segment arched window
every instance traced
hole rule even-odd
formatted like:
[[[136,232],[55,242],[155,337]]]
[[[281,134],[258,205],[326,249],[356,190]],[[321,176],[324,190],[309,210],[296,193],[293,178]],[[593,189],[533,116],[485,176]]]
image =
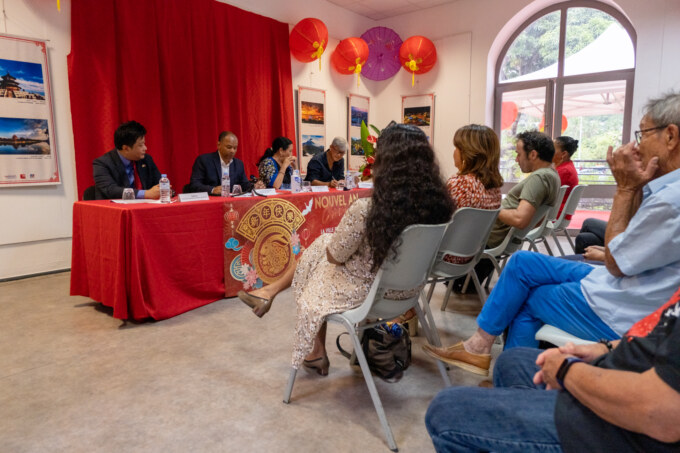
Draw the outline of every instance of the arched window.
[[[614,181],[605,160],[607,147],[611,145],[617,146],[630,137],[633,82],[634,80],[636,35],[631,25],[623,15],[613,8],[595,1],[582,0],[564,2],[545,9],[530,18],[519,28],[504,47],[498,59],[496,71],[495,108],[494,126],[501,139],[501,169],[504,179],[509,182],[520,180],[520,171],[515,161],[514,135],[525,130],[538,129],[553,137],[567,135],[579,140],[579,149],[573,157],[581,182],[590,185],[612,185]],[[591,196],[602,196],[612,190],[599,191],[589,191]]]

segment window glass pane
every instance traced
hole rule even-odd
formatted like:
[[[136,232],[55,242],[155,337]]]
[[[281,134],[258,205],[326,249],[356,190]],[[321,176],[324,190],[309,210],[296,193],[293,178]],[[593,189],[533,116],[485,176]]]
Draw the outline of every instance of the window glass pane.
[[[572,159],[579,174],[579,181],[584,184],[615,184],[606,160],[606,152],[609,145],[616,147],[621,146],[624,114],[626,81],[622,80],[565,85],[563,101],[563,116],[567,122],[567,127],[562,123],[563,134],[579,140],[579,146]]]
[[[567,21],[565,51],[565,75],[570,75],[601,72],[622,69],[634,68],[634,50],[632,42],[627,32],[616,19],[604,12],[590,8],[568,8],[567,13]]]
[[[543,79],[557,76],[557,64],[559,49],[560,11],[555,11],[536,20],[520,33],[509,48],[502,63],[499,78],[501,82]]]
[[[522,174],[515,160],[516,155],[515,148],[515,136],[519,133],[524,131],[540,129],[544,112],[546,92],[545,86],[535,88],[502,93],[501,134],[501,174],[506,182],[519,181]]]

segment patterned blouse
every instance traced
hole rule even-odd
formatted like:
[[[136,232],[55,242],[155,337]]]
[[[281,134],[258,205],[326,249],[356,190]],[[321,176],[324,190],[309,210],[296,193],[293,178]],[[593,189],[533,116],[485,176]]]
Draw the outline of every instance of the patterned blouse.
[[[280,167],[278,163],[273,157],[268,157],[261,161],[258,168],[259,175],[259,179],[265,183],[267,188],[272,188],[275,180],[279,173]],[[290,183],[292,172],[292,168],[289,166],[286,170],[281,187],[281,189],[290,189]]]
[[[501,202],[501,192],[500,188],[486,189],[480,180],[472,174],[456,175],[449,178],[447,182],[447,187],[450,195],[456,205],[456,209],[461,208],[468,207],[480,209],[499,209]],[[445,255],[444,260],[452,263],[459,264],[467,262],[471,258],[456,257],[449,255]]]

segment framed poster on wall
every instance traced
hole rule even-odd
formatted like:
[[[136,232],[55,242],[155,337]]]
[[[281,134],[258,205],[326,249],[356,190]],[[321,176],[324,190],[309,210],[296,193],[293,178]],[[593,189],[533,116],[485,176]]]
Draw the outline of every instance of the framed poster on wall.
[[[326,147],[326,121],[325,98],[325,90],[311,88],[298,86],[298,131],[299,135],[298,140],[299,146],[298,153],[300,174],[306,174],[307,166],[310,159],[316,155],[325,151]]]
[[[358,171],[360,166],[364,164],[364,152],[361,142],[361,123],[363,120],[368,127],[369,123],[370,99],[371,98],[353,94],[349,94],[348,111],[348,134],[347,139],[349,147],[349,151],[347,157],[347,169],[354,171]]]
[[[45,41],[0,34],[0,187],[19,186],[29,184],[36,185],[59,184],[60,182],[47,55]]]
[[[427,135],[429,143],[433,146],[434,140],[433,134],[434,130],[434,93],[429,94],[402,96],[402,120],[404,124],[409,124],[417,126]]]

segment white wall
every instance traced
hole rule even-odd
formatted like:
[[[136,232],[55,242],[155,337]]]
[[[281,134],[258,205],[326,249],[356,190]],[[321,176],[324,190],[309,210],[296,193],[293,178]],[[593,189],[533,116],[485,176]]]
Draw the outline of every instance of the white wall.
[[[317,17],[327,25],[331,42],[320,72],[316,62],[305,64],[292,60],[293,89],[300,85],[324,89],[327,95],[327,137],[347,135],[346,95],[351,92],[371,97],[371,121],[380,127],[401,114],[401,95],[435,92],[436,98],[435,147],[445,174],[452,173],[451,140],[456,129],[470,122],[491,124],[493,67],[504,38],[529,16],[555,0],[465,0],[378,22],[362,17],[322,0],[311,2],[304,0],[219,0],[293,25],[304,17]],[[62,184],[54,187],[0,188],[0,210],[3,214],[0,224],[0,279],[70,267],[71,207],[76,198],[73,148],[66,57],[70,50],[70,0],[61,0],[62,11],[57,13],[56,2],[44,0],[5,1],[7,18],[6,33],[48,39],[57,138]],[[680,62],[676,55],[680,34],[680,2],[673,0],[606,0],[608,4],[617,5],[632,22],[638,35],[633,124],[637,124],[642,106],[647,99],[671,88],[680,89]],[[330,54],[339,40],[351,36],[359,36],[367,29],[378,25],[393,28],[403,39],[418,34],[433,39],[438,51],[438,65],[429,73],[417,77],[417,86],[411,89],[409,76],[404,70],[388,81],[374,82],[362,78],[361,87],[357,88],[355,77],[337,74],[330,66]],[[0,17],[0,32],[5,32],[5,25]]]
[[[47,44],[51,78],[56,135],[56,142],[62,185],[19,188],[0,188],[0,210],[2,214],[0,224],[0,279],[61,269],[70,268],[71,226],[72,205],[76,198],[74,157],[66,57],[70,50],[70,2],[61,0],[61,12],[57,11],[56,2],[39,0],[5,1],[6,21],[0,17],[0,32],[39,39],[50,40]]]

